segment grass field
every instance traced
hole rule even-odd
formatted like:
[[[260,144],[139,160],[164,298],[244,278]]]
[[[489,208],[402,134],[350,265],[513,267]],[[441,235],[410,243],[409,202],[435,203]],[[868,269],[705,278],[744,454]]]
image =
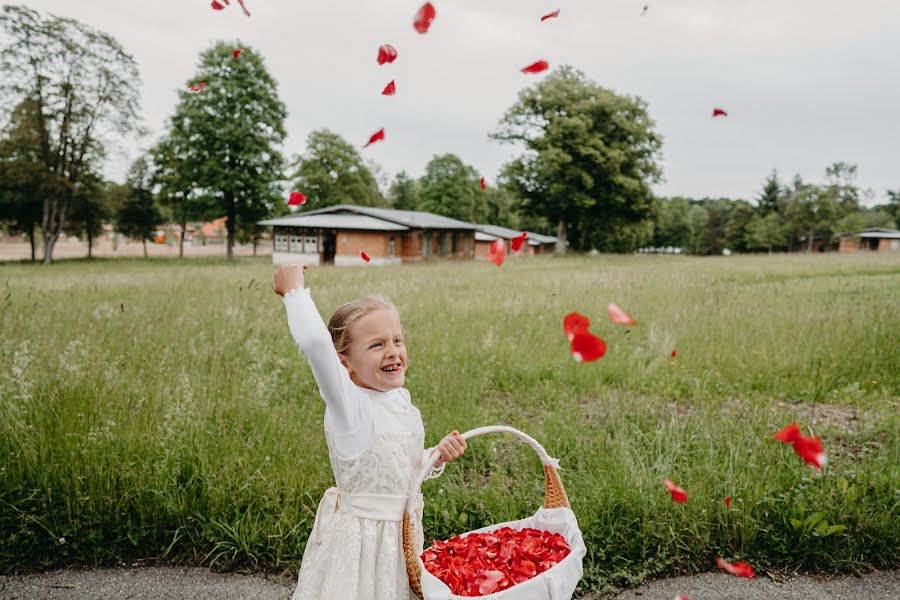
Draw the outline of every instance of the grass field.
[[[897,257],[819,255],[710,258],[659,256],[546,257],[508,262],[500,269],[485,263],[313,269],[306,278],[325,320],[339,304],[371,291],[383,291],[399,305],[411,360],[406,386],[423,415],[429,447],[450,431],[506,423],[530,433],[561,461],[561,473],[588,546],[582,590],[632,584],[650,575],[710,570],[716,555],[750,562],[758,571],[790,569],[840,571],[900,565],[900,261]],[[333,483],[322,428],[324,408],[308,367],[289,336],[282,301],[272,293],[270,258],[234,261],[151,259],[64,262],[48,267],[0,265],[0,568],[3,572],[63,565],[153,561],[201,563],[224,569],[297,570],[322,491]],[[425,486],[425,542],[533,513],[542,500],[543,477],[535,453],[508,436],[473,438],[466,454]],[[604,359],[586,365],[572,361],[562,329],[562,317],[573,309],[587,315],[610,347]],[[819,474],[769,435],[794,420],[821,438],[831,460]],[[641,323],[635,327],[613,326],[604,307],[616,301]],[[661,483],[668,476],[688,491],[688,504],[675,504]]]

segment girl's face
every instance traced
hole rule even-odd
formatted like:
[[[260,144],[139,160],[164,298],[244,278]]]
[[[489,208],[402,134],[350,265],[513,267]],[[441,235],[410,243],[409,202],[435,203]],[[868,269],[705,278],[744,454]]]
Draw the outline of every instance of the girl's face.
[[[399,315],[389,307],[371,312],[354,323],[350,332],[350,343],[346,354],[340,354],[341,361],[347,369],[353,382],[362,387],[380,391],[387,391],[404,386],[407,363],[407,353],[404,345]]]

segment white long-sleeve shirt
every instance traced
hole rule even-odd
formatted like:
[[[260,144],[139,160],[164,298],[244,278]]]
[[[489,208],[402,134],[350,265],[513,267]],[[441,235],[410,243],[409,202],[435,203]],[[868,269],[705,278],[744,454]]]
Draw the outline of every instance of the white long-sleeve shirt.
[[[285,294],[283,302],[286,308],[289,328],[292,336],[309,363],[323,399],[326,404],[325,427],[332,435],[338,454],[344,458],[351,458],[359,455],[368,447],[375,432],[408,431],[420,431],[424,440],[424,428],[420,412],[411,402],[409,391],[404,388],[397,388],[383,392],[357,386],[350,378],[348,371],[341,363],[332,341],[331,336],[311,297],[309,289],[297,288]]]

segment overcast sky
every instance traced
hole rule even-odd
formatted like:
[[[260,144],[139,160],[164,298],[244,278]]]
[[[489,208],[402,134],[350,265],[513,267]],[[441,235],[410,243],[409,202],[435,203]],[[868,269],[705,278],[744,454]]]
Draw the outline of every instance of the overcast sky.
[[[879,0],[434,0],[438,16],[427,35],[416,34],[411,23],[422,0],[244,0],[252,16],[246,18],[235,1],[223,11],[212,11],[209,0],[23,0],[37,10],[74,18],[115,36],[138,63],[143,81],[138,88],[149,137],[129,143],[127,157],[111,157],[107,176],[121,180],[128,162],[160,136],[175,105],[177,91],[191,83],[200,53],[216,40],[235,40],[263,56],[288,109],[286,155],[301,153],[310,130],[328,128],[361,147],[373,132],[384,126],[387,139],[360,152],[391,176],[403,169],[418,177],[433,154],[455,153],[493,183],[501,166],[519,151],[487,138],[521,89],[547,76],[521,74],[519,68],[543,58],[553,66],[570,64],[607,89],[643,98],[663,140],[664,181],[654,188],[659,195],[754,197],[773,166],[787,180],[797,173],[809,181],[824,181],[825,167],[837,160],[859,165],[859,186],[875,190],[874,201],[883,201],[887,189],[900,189],[900,1]],[[400,57],[392,64],[377,66],[375,53],[382,42],[396,46]],[[396,79],[397,96],[385,98],[379,94],[389,80]],[[711,119],[714,106],[728,110],[729,117]],[[540,16],[558,8],[560,16],[540,23]]]

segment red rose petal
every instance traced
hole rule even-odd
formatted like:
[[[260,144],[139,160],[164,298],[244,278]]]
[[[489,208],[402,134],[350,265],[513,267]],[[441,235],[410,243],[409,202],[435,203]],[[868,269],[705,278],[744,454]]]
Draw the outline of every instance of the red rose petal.
[[[305,204],[307,199],[305,195],[299,192],[291,192],[289,199],[288,204],[292,206],[301,205]]]
[[[506,248],[505,241],[501,239],[497,239],[492,242],[488,256],[488,260],[498,266],[502,266],[506,255]]]
[[[193,93],[199,93],[203,88],[206,84],[206,82],[205,81],[201,81],[198,85],[192,85],[189,90]]]
[[[677,351],[673,349],[671,352],[671,358],[675,359],[674,358],[676,357]]]
[[[713,111],[713,118],[720,116],[728,116],[728,114],[724,109],[718,108],[714,108]]]
[[[679,595],[675,596],[674,600],[691,600],[688,596],[684,595]]]
[[[237,0],[241,7],[243,12],[247,17],[251,16],[249,12],[244,5],[244,0]]]
[[[518,252],[521,248],[527,236],[527,232],[523,232],[521,235],[511,240],[511,248],[514,252]]]
[[[574,359],[578,362],[591,362],[603,357],[607,349],[605,341],[598,337],[586,331],[577,331],[575,334],[570,346],[570,350]]]
[[[388,83],[382,91],[382,95],[391,96],[396,93],[396,88],[395,81],[393,80]]]
[[[366,262],[368,263],[371,260],[369,256],[363,251],[361,251],[360,254],[361,258]]]
[[[581,331],[587,331],[590,325],[590,321],[589,318],[577,312],[573,312],[566,315],[564,318],[563,326],[565,335],[570,342],[573,341],[575,334]]]
[[[233,52],[233,58],[238,58],[238,57],[244,50],[245,49],[241,48],[236,50]]]
[[[616,324],[637,325],[638,323],[616,304],[609,304],[607,308],[609,316],[613,323]]]
[[[223,10],[225,6],[218,1],[216,0],[212,0],[211,5],[211,7],[215,10]],[[227,4],[228,4],[228,0],[222,0]]]
[[[719,567],[731,575],[748,578],[753,578],[755,574],[753,569],[748,563],[741,562],[730,563],[717,556],[716,562]]]
[[[817,469],[821,469],[827,461],[827,457],[823,450],[820,440],[816,437],[806,437],[799,434],[793,444],[795,451],[804,461]]]
[[[392,63],[397,58],[398,54],[397,50],[391,44],[382,44],[378,50],[377,61],[380,66],[386,63]]]
[[[428,31],[436,15],[435,8],[430,2],[426,2],[419,10],[414,20],[414,28],[418,33],[423,34]]]
[[[371,136],[369,140],[363,147],[364,148],[378,141],[382,141],[385,139],[384,130],[383,128],[376,132]]]
[[[482,190],[485,190],[486,188],[484,177],[483,176],[480,180],[480,186]]]
[[[544,60],[541,60],[536,62],[521,69],[521,72],[526,73],[539,73],[549,68],[548,62]]]
[[[787,443],[793,443],[801,435],[798,423],[794,422],[782,430],[772,435],[771,438]]]
[[[665,487],[670,491],[673,501],[680,503],[687,503],[687,495],[684,490],[669,479],[665,479],[664,482]]]
[[[730,507],[731,501],[731,496],[727,496],[724,501],[726,506],[726,507]]]
[[[559,16],[560,12],[559,8],[558,10],[548,13],[541,17],[541,22],[551,18],[555,18]]]

